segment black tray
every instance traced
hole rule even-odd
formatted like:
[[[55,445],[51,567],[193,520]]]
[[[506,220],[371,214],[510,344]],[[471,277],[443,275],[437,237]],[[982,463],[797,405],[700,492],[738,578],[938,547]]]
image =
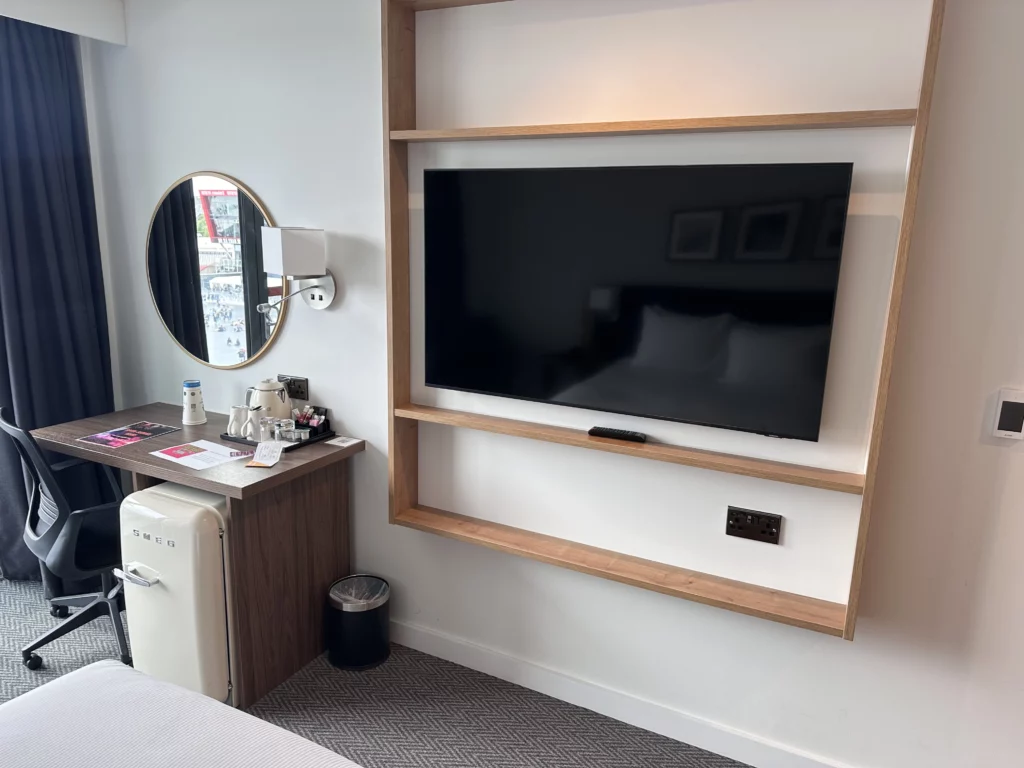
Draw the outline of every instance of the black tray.
[[[284,443],[283,452],[289,452],[305,446],[321,442],[336,437],[336,433],[332,430],[328,430],[320,434],[313,436],[306,440],[300,442],[280,441]],[[223,440],[256,448],[260,444],[245,438],[232,436],[227,433],[222,433],[220,436]]]

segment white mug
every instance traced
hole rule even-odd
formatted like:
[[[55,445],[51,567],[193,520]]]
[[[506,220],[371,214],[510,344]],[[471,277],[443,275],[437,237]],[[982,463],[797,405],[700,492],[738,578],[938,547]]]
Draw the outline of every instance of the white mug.
[[[243,433],[243,429],[248,418],[249,407],[243,405],[236,405],[231,407],[230,412],[230,416],[227,429],[227,433],[233,437],[241,437]]]
[[[260,419],[263,413],[262,406],[256,406],[247,409],[247,419],[243,425],[241,435],[245,438],[249,440],[258,442],[260,435]]]

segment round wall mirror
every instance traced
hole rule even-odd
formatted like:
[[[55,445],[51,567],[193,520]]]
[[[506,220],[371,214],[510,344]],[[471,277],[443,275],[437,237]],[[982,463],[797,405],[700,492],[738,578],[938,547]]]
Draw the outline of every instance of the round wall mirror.
[[[147,251],[147,271],[153,301],[167,331],[184,351],[199,361],[216,368],[237,368],[253,361],[269,347],[281,327],[286,306],[276,307],[265,314],[258,311],[258,305],[279,301],[287,292],[286,278],[265,273],[263,267],[261,226],[275,226],[270,216],[254,194],[238,180],[215,172],[198,172],[176,182],[162,197],[151,220]]]

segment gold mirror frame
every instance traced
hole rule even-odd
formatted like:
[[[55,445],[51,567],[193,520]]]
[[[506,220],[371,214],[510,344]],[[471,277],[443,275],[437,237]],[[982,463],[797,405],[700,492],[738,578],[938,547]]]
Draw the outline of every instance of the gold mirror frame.
[[[203,170],[188,174],[178,179],[165,190],[155,207],[147,231],[145,246],[146,272],[147,284],[154,309],[164,329],[180,350],[193,360],[208,367],[219,370],[232,370],[244,367],[254,362],[273,346],[282,327],[287,313],[287,301],[278,308],[279,315],[274,330],[260,350],[243,361],[233,365],[216,365],[195,356],[182,345],[167,326],[157,304],[150,275],[149,249],[152,230],[158,211],[170,193],[185,181],[201,176],[213,176],[232,184],[241,192],[245,193],[252,201],[263,217],[267,226],[277,226],[263,202],[251,189],[235,177],[220,172]],[[289,293],[287,276],[281,276],[282,284],[282,297]]]

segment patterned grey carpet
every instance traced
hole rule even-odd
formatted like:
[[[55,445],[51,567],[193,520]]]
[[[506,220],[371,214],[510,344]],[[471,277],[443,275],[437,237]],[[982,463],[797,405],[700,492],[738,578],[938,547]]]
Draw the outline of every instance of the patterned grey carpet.
[[[59,623],[59,619],[51,617],[43,597],[42,584],[33,582],[14,582],[0,579],[0,703],[77,668],[101,660],[119,658],[116,642],[108,618],[94,621],[39,650],[45,666],[35,672],[24,667],[21,660],[20,648]]]
[[[345,672],[335,669],[321,656],[250,709],[253,715],[296,733],[369,768],[742,768],[741,764],[622,723],[526,689],[407,648],[395,645],[389,662],[371,671]],[[105,658],[116,658],[116,646],[106,621],[95,622],[41,650],[45,667],[33,673],[22,666],[18,647],[57,622],[45,610],[40,585],[0,581],[0,703],[77,667]]]

